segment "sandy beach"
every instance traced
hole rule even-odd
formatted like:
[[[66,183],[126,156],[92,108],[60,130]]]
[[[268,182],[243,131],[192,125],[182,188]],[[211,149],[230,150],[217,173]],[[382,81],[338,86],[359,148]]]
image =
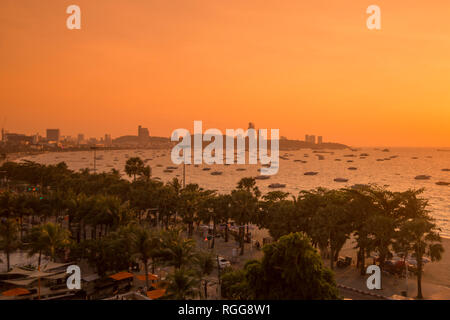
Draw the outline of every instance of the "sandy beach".
[[[444,238],[441,240],[445,250],[442,257],[442,260],[437,262],[431,262],[425,265],[422,282],[422,290],[425,299],[450,299],[450,239]],[[406,280],[391,275],[383,274],[383,289],[375,293],[390,297],[394,294],[400,295],[402,291],[408,290],[408,297],[415,297],[417,293],[417,281],[415,276],[410,277],[406,286]],[[366,282],[367,276],[360,276],[354,265],[352,267],[343,269],[335,268],[336,277],[337,283],[362,290],[369,291],[366,286]],[[342,256],[351,256],[353,259],[353,265],[356,261],[356,250],[352,248],[355,246],[352,239],[349,239],[340,254]]]

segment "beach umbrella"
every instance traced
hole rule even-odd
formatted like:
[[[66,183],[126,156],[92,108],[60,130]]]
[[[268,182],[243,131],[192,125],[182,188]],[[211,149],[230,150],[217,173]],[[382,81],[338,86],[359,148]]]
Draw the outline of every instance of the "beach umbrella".
[[[19,296],[23,295],[30,294],[30,291],[24,288],[16,288],[12,289],[2,292],[2,295],[7,296],[13,297],[14,296]]]
[[[148,274],[148,278],[150,281],[157,280],[158,278],[158,276],[154,274],[150,273]],[[142,281],[145,281],[145,275],[136,275],[136,278]]]
[[[147,294],[148,298],[153,299],[157,299],[165,295],[166,289],[157,289],[155,290],[147,291]]]

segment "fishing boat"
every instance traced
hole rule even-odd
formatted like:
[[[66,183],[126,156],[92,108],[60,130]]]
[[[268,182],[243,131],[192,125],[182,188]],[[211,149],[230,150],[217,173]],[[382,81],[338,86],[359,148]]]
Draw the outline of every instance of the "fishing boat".
[[[313,176],[318,174],[318,172],[305,172],[304,175],[309,176]]]
[[[286,186],[286,184],[274,183],[272,184],[271,184],[267,187],[272,188],[285,188]]]
[[[429,180],[431,177],[432,176],[426,175],[419,175],[415,177],[415,180]]]
[[[348,182],[348,179],[342,178],[335,178],[334,181],[337,182]]]

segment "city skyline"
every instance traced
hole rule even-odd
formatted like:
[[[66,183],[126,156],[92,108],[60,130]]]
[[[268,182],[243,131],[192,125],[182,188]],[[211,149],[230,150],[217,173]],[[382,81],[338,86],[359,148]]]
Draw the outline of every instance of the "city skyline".
[[[134,136],[139,137],[139,126],[135,126],[135,129],[128,129],[121,133],[119,131],[117,135],[106,132],[101,133],[101,129],[98,130],[99,134],[87,134],[81,130],[69,133],[60,128],[54,128],[59,130],[61,138],[67,138],[78,141],[81,140],[88,141],[96,138],[98,142],[105,140],[107,136],[111,140],[121,137],[128,136]],[[335,139],[332,137],[327,137],[327,142],[346,144],[351,147],[387,147],[410,148],[448,148],[450,145],[437,145],[419,146],[409,145],[393,145],[388,143],[382,144],[377,144],[369,145],[371,144],[354,145]],[[308,142],[315,144],[321,144],[324,140],[323,135],[310,134],[306,133],[307,134],[299,134],[293,137],[281,135],[280,138],[286,138],[290,140],[296,140]],[[22,134],[30,137],[37,136],[44,138],[46,137],[46,132],[49,128],[45,128],[40,131],[33,130],[23,131],[5,128],[2,128],[5,134]],[[150,137],[161,137],[170,139],[172,131],[167,134],[149,134]],[[246,129],[245,125],[236,128]],[[153,133],[151,129],[143,128],[141,129],[146,129]],[[222,129],[218,129],[223,131]]]

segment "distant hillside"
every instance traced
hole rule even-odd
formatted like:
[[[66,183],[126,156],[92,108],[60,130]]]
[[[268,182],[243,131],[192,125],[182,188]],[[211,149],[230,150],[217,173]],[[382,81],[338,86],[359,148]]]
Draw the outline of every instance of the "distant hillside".
[[[119,147],[129,147],[154,148],[160,149],[163,148],[171,148],[178,143],[176,142],[171,142],[169,138],[165,137],[151,137],[145,140],[140,139],[138,136],[133,136],[129,135],[120,137],[113,140],[113,145]],[[344,144],[328,142],[320,144],[312,144],[301,140],[297,140],[281,139],[279,142],[279,146],[280,150],[287,150],[310,149],[343,149],[350,148]],[[203,141],[203,147],[207,146],[211,142],[207,141]],[[191,145],[194,146],[194,135],[191,138]],[[268,148],[270,148],[270,139],[268,142]],[[226,136],[223,136],[225,141]],[[236,140],[235,142],[235,149],[236,147]]]
[[[337,143],[327,142],[319,144],[312,144],[301,140],[297,140],[281,139],[279,145],[280,143],[280,150],[294,150],[310,148],[311,149],[345,149],[350,147],[348,146],[343,144]]]
[[[136,136],[129,135],[125,136],[122,136],[112,140],[114,146],[123,148],[125,147],[140,148],[161,149],[170,148],[176,144],[175,142],[171,142],[169,138],[163,137],[150,137],[147,139],[143,139]]]

